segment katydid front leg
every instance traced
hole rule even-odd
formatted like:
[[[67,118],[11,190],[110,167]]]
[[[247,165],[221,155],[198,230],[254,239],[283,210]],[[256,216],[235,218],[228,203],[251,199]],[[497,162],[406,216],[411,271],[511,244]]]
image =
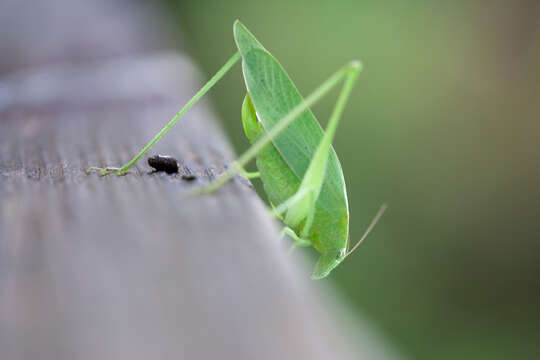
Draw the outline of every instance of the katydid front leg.
[[[294,241],[289,250],[289,253],[293,253],[291,252],[298,247],[308,247],[312,246],[312,242],[309,240],[299,238],[294,231],[294,230],[288,227],[284,227],[282,231],[282,235],[286,235],[292,238]]]
[[[248,172],[243,168],[239,171],[241,175],[248,179],[252,179],[259,178],[260,176],[260,172]]]

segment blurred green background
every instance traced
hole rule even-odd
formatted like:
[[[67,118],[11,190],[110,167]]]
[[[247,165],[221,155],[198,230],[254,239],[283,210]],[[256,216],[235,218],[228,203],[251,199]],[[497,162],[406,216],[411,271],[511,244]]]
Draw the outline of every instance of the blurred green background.
[[[538,148],[540,101],[540,3],[536,1],[359,1],[347,0],[325,1],[278,0],[262,2],[240,0],[218,1],[192,1],[164,0],[164,10],[180,24],[190,51],[207,76],[212,75],[235,50],[232,34],[232,22],[238,17],[282,63],[303,93],[307,94],[348,60],[359,58],[365,66],[345,114],[334,145],[342,163],[348,188],[351,216],[351,239],[358,239],[383,201],[391,207],[375,231],[359,251],[331,274],[330,279],[355,308],[374,322],[405,355],[417,359],[534,359],[540,354],[540,290],[539,213],[540,155]],[[240,108],[245,91],[239,67],[212,91],[212,101],[239,153],[248,146],[241,127]],[[324,125],[335,99],[335,93],[313,109]]]

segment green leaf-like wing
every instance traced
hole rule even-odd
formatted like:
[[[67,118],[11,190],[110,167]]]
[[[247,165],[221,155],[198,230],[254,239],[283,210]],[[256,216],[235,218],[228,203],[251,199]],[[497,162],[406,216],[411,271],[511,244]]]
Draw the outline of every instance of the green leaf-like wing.
[[[303,102],[303,98],[281,65],[255,38],[238,20],[234,25],[234,36],[238,47],[243,59],[242,64],[243,73],[247,88],[256,110],[258,118],[264,129],[268,131],[298,105]],[[303,113],[279,135],[271,141],[289,167],[299,179],[303,178],[317,147],[323,136],[323,132],[312,112],[308,109]],[[318,201],[318,205],[322,206],[333,216],[348,221],[348,207],[345,184],[341,167],[337,157],[332,147],[330,152],[324,181]]]

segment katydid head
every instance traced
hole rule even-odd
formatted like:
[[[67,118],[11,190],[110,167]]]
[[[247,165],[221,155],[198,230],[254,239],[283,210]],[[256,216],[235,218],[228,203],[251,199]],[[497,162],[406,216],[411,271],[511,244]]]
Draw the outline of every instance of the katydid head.
[[[347,255],[345,248],[337,250],[328,252],[320,256],[317,262],[313,273],[312,273],[311,279],[321,279],[325,277],[335,268],[340,264]]]

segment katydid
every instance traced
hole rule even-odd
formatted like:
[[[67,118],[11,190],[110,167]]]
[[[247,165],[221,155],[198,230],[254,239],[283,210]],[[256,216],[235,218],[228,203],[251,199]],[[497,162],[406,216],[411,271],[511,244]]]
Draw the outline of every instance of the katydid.
[[[321,254],[312,275],[314,279],[324,278],[351,253],[355,250],[371,230],[387,207],[383,205],[362,238],[349,251],[349,213],[346,189],[341,165],[331,145],[343,110],[361,67],[361,63],[357,61],[350,62],[331,76],[310,95],[303,99],[290,78],[280,64],[240,22],[236,21],[233,27],[234,37],[238,50],[225,64],[194,96],[166,126],[129,162],[121,168],[89,168],[105,175],[111,173],[122,175],[162,137],[191,106],[203,96],[213,85],[219,81],[238,60],[242,59],[243,75],[247,90],[241,110],[244,131],[252,146],[219,177],[200,191],[206,193],[215,191],[239,172],[245,173],[244,166],[255,157],[259,173],[247,174],[249,178],[260,177],[274,213],[286,226],[283,233],[294,239],[293,248],[299,246],[312,246]],[[309,108],[343,80],[343,86],[324,133],[322,129]]]

